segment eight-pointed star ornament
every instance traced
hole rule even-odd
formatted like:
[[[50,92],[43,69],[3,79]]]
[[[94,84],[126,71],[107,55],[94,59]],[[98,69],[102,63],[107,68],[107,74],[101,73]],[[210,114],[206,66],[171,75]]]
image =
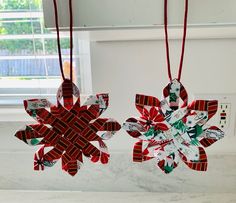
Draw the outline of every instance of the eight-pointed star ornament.
[[[188,95],[183,85],[177,80],[177,79],[173,79],[163,91],[164,98],[161,102],[155,97],[136,94],[136,108],[142,115],[138,118],[131,117],[124,123],[123,128],[133,137],[140,140],[134,145],[133,154],[133,162],[143,162],[151,159],[155,159],[157,164],[164,173],[169,173],[178,166],[179,160],[181,160],[191,169],[199,171],[207,171],[207,156],[204,147],[208,147],[218,140],[223,138],[224,134],[217,126],[207,126],[207,121],[214,116],[217,111],[218,102],[215,100],[210,101],[204,100],[196,100],[189,104],[188,103]]]
[[[83,162],[83,155],[92,161],[97,162],[100,160],[102,164],[108,163],[109,158],[109,154],[104,140],[110,139],[121,127],[119,123],[110,118],[98,118],[108,107],[108,94],[99,94],[88,97],[87,101],[81,106],[80,103],[80,93],[76,85],[69,80],[64,80],[57,94],[57,105],[54,105],[45,99],[24,100],[25,109],[29,115],[35,119],[38,123],[38,124],[27,125],[24,129],[17,132],[15,136],[26,143],[26,144],[34,146],[41,146],[39,150],[35,153],[34,160],[34,170],[44,170],[45,168],[52,167],[60,158],[62,161],[62,169],[66,171],[73,176],[78,172]],[[63,100],[64,105],[60,102]]]

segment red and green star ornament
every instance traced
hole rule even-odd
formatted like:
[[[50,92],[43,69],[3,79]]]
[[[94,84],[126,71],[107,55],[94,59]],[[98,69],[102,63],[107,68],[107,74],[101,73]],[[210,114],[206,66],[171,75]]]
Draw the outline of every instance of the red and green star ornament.
[[[199,171],[206,171],[208,163],[207,159],[207,155],[204,148],[208,147],[217,141],[224,137],[224,132],[215,126],[208,126],[207,122],[216,114],[217,110],[218,102],[215,100],[210,101],[206,100],[196,100],[189,104],[188,103],[188,95],[186,90],[182,84],[177,79],[173,79],[164,89],[163,92],[164,99],[160,101],[155,97],[136,94],[136,108],[141,113],[140,117],[134,117],[127,119],[123,126],[124,129],[134,138],[138,139],[138,142],[134,145],[133,154],[133,162],[143,162],[154,158],[158,167],[167,174],[171,172],[178,166],[180,159],[191,169]]]
[[[103,164],[107,164],[110,156],[105,141],[111,138],[121,127],[119,123],[113,119],[109,118],[100,118],[100,116],[108,107],[109,98],[107,94],[99,94],[88,97],[87,101],[82,106],[80,103],[80,92],[76,85],[69,80],[65,80],[59,89],[57,95],[57,105],[52,104],[51,102],[45,99],[24,100],[24,105],[26,112],[38,122],[38,124],[27,125],[24,129],[17,132],[15,136],[29,145],[34,146],[41,146],[34,156],[34,170],[43,170],[54,165],[60,158],[62,161],[62,169],[71,175],[74,176],[82,166],[84,156],[88,158],[93,162],[97,162],[99,161]],[[62,100],[64,101],[62,105]]]

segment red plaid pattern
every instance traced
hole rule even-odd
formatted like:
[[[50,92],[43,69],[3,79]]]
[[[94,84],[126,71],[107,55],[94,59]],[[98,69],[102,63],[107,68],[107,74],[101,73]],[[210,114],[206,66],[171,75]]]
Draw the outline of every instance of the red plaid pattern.
[[[73,95],[79,94],[72,91],[77,88],[74,84],[70,84],[66,79],[62,85],[61,92],[62,90],[62,96],[64,100],[64,106],[62,106],[59,100],[57,106],[51,105],[48,106],[48,102],[44,102],[44,106],[36,107],[33,106],[39,103],[43,103],[42,100],[29,100],[25,101],[25,105],[26,111],[40,123],[35,125],[28,125],[25,130],[21,130],[16,133],[16,137],[28,144],[37,145],[43,145],[43,148],[35,156],[36,163],[35,170],[43,170],[47,166],[52,166],[58,159],[62,158],[62,169],[66,171],[73,176],[78,172],[83,162],[83,155],[95,162],[100,160],[102,164],[108,163],[109,155],[106,151],[106,145],[103,140],[106,139],[96,133],[100,132],[113,134],[121,128],[120,124],[112,119],[106,118],[98,118],[105,109],[101,110],[99,102],[103,102],[103,104],[108,105],[108,96],[105,94],[100,94],[92,98],[97,101],[91,101],[88,105],[80,106],[80,98],[73,105]],[[97,141],[100,147],[98,148],[90,143],[93,141]],[[48,147],[54,147],[45,154],[43,149]],[[36,102],[32,107],[30,106],[32,102]],[[50,107],[50,112],[45,108]],[[58,94],[58,100],[61,97]]]

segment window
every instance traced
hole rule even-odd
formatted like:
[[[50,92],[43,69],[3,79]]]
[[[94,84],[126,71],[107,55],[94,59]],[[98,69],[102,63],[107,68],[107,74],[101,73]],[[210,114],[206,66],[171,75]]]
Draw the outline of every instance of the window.
[[[59,66],[56,39],[56,34],[44,28],[43,19],[42,0],[0,0],[0,105],[16,105],[21,104],[23,99],[43,97],[47,97],[51,100],[55,100],[55,93],[61,82],[60,70]],[[89,42],[85,40],[79,40],[75,33],[74,40],[74,50],[76,54],[74,57],[74,64],[76,76],[75,81],[80,88],[82,93],[86,94],[91,93],[91,79]],[[61,43],[63,58],[64,61],[69,60],[69,42],[68,33],[61,33]],[[86,75],[86,79],[82,77]]]

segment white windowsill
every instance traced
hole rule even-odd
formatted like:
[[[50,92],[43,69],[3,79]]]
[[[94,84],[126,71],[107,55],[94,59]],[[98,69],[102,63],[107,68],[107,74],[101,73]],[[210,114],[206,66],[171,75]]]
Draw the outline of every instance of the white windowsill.
[[[33,121],[33,120],[26,112],[24,108],[23,103],[22,105],[12,106],[5,106],[0,108],[0,122],[22,122]]]

